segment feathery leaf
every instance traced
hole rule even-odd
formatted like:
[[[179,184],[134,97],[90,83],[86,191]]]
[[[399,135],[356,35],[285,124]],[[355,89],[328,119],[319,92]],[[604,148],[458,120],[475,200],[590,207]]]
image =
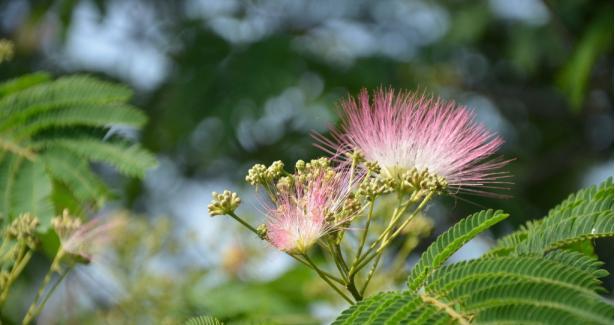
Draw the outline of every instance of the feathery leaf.
[[[421,256],[421,257],[413,269],[408,279],[408,285],[411,290],[416,290],[421,286],[424,280],[429,274],[439,267],[462,246],[481,232],[487,229],[493,225],[508,217],[509,216],[501,211],[486,210],[474,214],[463,219],[437,238]]]

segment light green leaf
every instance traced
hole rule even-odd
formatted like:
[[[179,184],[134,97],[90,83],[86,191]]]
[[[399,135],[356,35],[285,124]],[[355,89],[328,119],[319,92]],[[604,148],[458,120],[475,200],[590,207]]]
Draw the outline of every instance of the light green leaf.
[[[43,231],[50,224],[50,220],[54,215],[54,211],[50,196],[52,191],[52,184],[50,179],[41,163],[35,162],[25,161],[16,176],[13,188],[13,192],[10,198],[9,215],[14,216],[24,213],[29,213],[39,218]]]

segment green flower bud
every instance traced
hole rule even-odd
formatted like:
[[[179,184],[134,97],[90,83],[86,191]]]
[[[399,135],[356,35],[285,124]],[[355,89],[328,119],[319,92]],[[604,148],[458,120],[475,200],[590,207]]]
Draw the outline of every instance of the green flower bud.
[[[265,224],[261,224],[256,228],[258,235],[262,240],[266,240],[267,236],[267,234],[268,230],[266,225]]]
[[[306,167],[306,165],[305,161],[301,160],[298,160],[295,165],[295,167],[296,171],[300,173],[304,171]]]
[[[288,176],[286,176],[279,179],[276,185],[276,188],[281,192],[288,192],[290,189],[292,185],[293,181],[292,182],[292,177]]]
[[[68,210],[64,208],[62,215],[53,218],[51,223],[57,235],[61,238],[66,238],[81,226],[81,220],[70,215]]]
[[[416,193],[430,192],[438,194],[446,191],[448,184],[445,178],[439,175],[430,173],[428,169],[420,170],[414,168],[407,171],[401,176],[400,190],[408,192],[418,192]]]
[[[254,186],[265,183],[267,178],[267,168],[265,165],[259,164],[255,164],[248,172],[248,174],[245,179],[249,184]]]
[[[36,235],[36,229],[40,223],[38,219],[30,214],[25,213],[21,215],[13,221],[6,231],[9,238],[25,243],[29,248],[34,249],[38,242]]]
[[[362,183],[359,188],[358,194],[372,199],[380,195],[386,194],[392,192],[394,188],[394,179],[387,177],[377,177],[366,180]]]
[[[240,204],[241,200],[236,193],[226,190],[221,194],[214,192],[212,194],[213,200],[208,206],[208,211],[211,216],[232,214],[237,208]]]
[[[274,162],[268,167],[266,171],[266,175],[267,179],[271,180],[275,180],[282,176],[284,173],[284,166],[283,162],[278,160]]]
[[[356,149],[355,149],[351,152],[346,152],[345,155],[356,165],[360,163],[365,161],[365,158],[363,154],[360,150]]]
[[[381,171],[381,169],[378,163],[373,161],[368,161],[366,162],[365,163],[365,168],[369,170],[371,173],[375,174],[379,174]]]

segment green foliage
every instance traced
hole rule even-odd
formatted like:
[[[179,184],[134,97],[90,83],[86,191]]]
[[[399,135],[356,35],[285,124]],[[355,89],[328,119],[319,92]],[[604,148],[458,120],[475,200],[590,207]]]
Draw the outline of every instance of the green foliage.
[[[574,111],[578,112],[582,109],[582,105],[587,93],[588,84],[590,80],[592,70],[600,56],[613,49],[613,27],[612,29],[613,18],[612,5],[605,5],[598,15],[592,19],[590,24],[581,36],[572,54],[570,59],[562,69],[558,78],[557,82],[562,91],[564,92]]]
[[[210,288],[196,287],[192,300],[198,301],[200,309],[222,319],[231,324],[282,324],[299,322],[303,324],[318,324],[305,309],[314,299],[321,298],[329,290],[319,279],[315,279],[309,269],[298,265],[270,283],[252,282],[243,283],[233,282]]]
[[[107,137],[113,126],[140,128],[146,123],[146,117],[142,112],[126,103],[132,95],[129,89],[88,76],[69,76],[53,80],[46,73],[37,73],[4,82],[0,86],[0,213],[10,219],[22,213],[28,212],[38,216],[44,229],[48,226],[50,218],[72,202],[80,211],[99,208],[110,195],[110,191],[101,179],[90,169],[89,162],[101,162],[111,165],[124,175],[142,177],[147,169],[156,164],[154,156],[136,144],[132,144],[119,136]]]
[[[417,324],[435,324],[441,322],[446,323],[450,323],[454,321],[451,316],[439,312],[437,308],[430,304],[425,304],[418,295],[406,291],[404,292],[391,292],[381,293],[352,306],[341,314],[333,324],[337,325],[348,324],[406,324],[410,323]]]
[[[210,316],[197,316],[199,317],[194,317],[187,320],[184,324],[187,325],[223,325],[223,323],[214,317]]]
[[[410,281],[408,284],[411,289],[415,289],[419,287],[426,276],[431,272],[439,267],[453,254],[467,242],[486,229],[508,217],[509,216],[501,211],[486,210],[474,214],[462,220],[437,238],[422,255],[409,277]]]
[[[550,210],[547,216],[541,220],[530,222],[519,230],[501,239],[491,251],[490,254],[504,255],[541,254],[546,251],[564,247],[578,242],[601,237],[613,236],[613,183],[611,178],[601,184],[581,190],[571,195],[565,200],[554,208]]]
[[[609,179],[601,184],[577,192],[552,209],[545,218],[527,224],[518,231],[503,238],[491,252],[478,259],[442,266],[445,260],[468,240],[506,216],[500,212],[484,211],[473,215],[461,221],[450,230],[438,237],[422,256],[410,275],[408,291],[382,293],[365,300],[349,308],[340,315],[334,324],[396,324],[400,323],[431,324],[612,324],[613,306],[599,294],[603,289],[600,279],[608,274],[594,256],[574,250],[569,244],[586,241],[593,238],[613,235],[613,181]]]

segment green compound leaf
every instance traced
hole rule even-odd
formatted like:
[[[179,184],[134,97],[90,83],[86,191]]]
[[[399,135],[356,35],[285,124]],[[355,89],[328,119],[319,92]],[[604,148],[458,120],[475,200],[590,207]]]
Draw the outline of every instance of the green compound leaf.
[[[469,216],[463,219],[437,238],[421,256],[419,260],[413,269],[408,279],[408,285],[411,290],[417,290],[422,285],[424,280],[428,275],[439,267],[462,246],[480,233],[509,216],[501,211],[485,210]]]
[[[478,233],[507,216],[500,212],[484,211],[466,218],[438,238],[421,257],[409,280],[410,291],[381,293],[351,306],[340,315],[334,324],[521,324],[612,324],[613,305],[598,293],[605,292],[600,279],[608,274],[602,263],[591,254],[571,249],[570,243],[576,243],[600,236],[612,236],[613,183],[610,179],[600,185],[582,190],[572,195],[550,211],[544,219],[528,223],[520,230],[504,238],[494,250],[478,259],[442,266],[448,257],[462,245]]]
[[[561,248],[580,242],[597,238],[613,236],[613,183],[610,178],[599,185],[593,186],[579,191],[569,197],[550,211],[546,217],[541,220],[531,222],[521,229],[499,240],[495,247],[490,251],[489,255],[521,255],[536,254],[540,255],[546,252]]]
[[[21,213],[30,212],[41,220],[43,232],[51,216],[67,207],[59,204],[70,200],[72,212],[90,211],[94,208],[100,208],[110,193],[107,186],[91,171],[90,162],[103,162],[113,166],[121,173],[128,176],[143,177],[147,169],[156,165],[156,160],[151,153],[117,134],[110,140],[105,140],[114,127],[142,128],[147,118],[143,113],[127,103],[133,93],[128,88],[89,76],[78,75],[59,78],[55,81],[46,73],[36,73],[0,83],[0,215],[9,220]]]

